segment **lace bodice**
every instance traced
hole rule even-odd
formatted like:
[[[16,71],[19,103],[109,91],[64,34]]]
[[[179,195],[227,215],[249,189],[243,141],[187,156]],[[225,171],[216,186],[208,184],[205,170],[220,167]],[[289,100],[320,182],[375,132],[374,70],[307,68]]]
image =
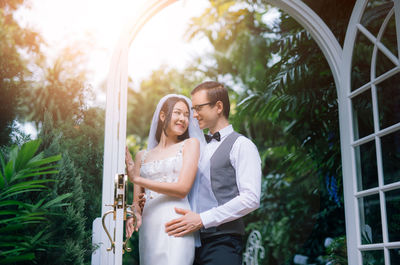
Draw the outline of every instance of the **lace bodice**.
[[[146,162],[144,162],[148,152],[147,149],[142,157],[140,173],[141,176],[148,179],[160,182],[166,182],[168,183],[177,182],[182,165],[182,151],[184,142],[182,142],[180,146],[179,150],[176,155],[161,160],[157,160]],[[153,199],[162,194],[146,189],[146,199]]]

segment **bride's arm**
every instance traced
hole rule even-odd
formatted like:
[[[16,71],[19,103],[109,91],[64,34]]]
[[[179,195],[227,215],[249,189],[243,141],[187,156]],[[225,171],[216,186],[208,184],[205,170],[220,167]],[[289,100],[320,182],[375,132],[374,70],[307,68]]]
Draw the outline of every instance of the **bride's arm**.
[[[144,192],[144,189],[138,185],[134,184],[133,191],[133,203],[132,201],[134,215],[136,216],[136,228],[134,225],[133,218],[127,218],[126,223],[126,238],[130,238],[133,232],[138,230],[140,228],[142,221],[141,216],[142,210],[140,206],[140,199],[139,195]],[[126,146],[125,161],[128,176],[131,181],[132,176],[136,174],[136,175],[140,173],[141,162],[139,153],[143,152],[141,151],[136,155],[135,164],[133,161],[130,152]]]
[[[131,156],[130,158],[130,153],[126,153],[127,161],[127,171],[129,179],[133,182],[133,176],[139,176],[140,174],[141,161],[141,157],[145,151],[141,150],[143,151],[139,151],[136,155],[134,164],[130,164],[130,162],[133,162]],[[135,207],[135,211],[141,214],[141,208],[139,202],[140,200],[139,195],[144,192],[144,188],[134,183],[133,192],[133,206]]]
[[[138,185],[145,188],[152,190],[156,192],[179,198],[184,198],[189,192],[194,182],[197,170],[199,157],[200,149],[199,141],[195,138],[191,138],[186,140],[184,145],[182,166],[181,170],[179,174],[178,181],[174,183],[159,182],[140,177],[139,173],[133,177],[133,182]]]
[[[142,208],[140,206],[140,199],[139,195],[144,193],[144,188],[136,184],[134,184],[133,191],[133,201],[132,205],[134,206],[134,211],[141,215],[142,211]]]

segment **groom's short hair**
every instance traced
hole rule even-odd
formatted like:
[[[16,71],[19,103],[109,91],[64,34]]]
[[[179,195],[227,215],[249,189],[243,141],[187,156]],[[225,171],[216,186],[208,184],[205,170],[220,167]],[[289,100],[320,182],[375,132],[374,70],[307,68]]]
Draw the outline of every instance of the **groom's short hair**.
[[[193,95],[198,92],[202,90],[208,91],[207,92],[207,96],[209,101],[213,103],[217,103],[215,102],[220,101],[223,103],[223,114],[227,119],[229,118],[230,106],[228,91],[223,84],[220,83],[215,81],[207,81],[202,83],[197,86],[192,90],[191,95]]]

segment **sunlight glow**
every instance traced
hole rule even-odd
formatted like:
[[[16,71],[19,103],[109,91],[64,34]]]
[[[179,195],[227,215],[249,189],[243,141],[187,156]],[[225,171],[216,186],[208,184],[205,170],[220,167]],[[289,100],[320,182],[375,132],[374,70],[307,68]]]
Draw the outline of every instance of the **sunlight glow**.
[[[109,69],[112,54],[126,23],[134,16],[137,16],[141,5],[147,0],[35,0],[30,3],[31,8],[19,11],[16,15],[22,25],[32,27],[41,33],[47,44],[45,52],[48,57],[56,57],[63,48],[77,44],[82,48],[88,62],[88,68],[92,74],[89,81],[95,89],[106,79]],[[146,24],[132,45],[129,56],[129,76],[133,78],[134,84],[138,85],[139,81],[163,64],[179,68],[183,68],[185,64],[197,54],[201,54],[204,49],[209,49],[208,43],[202,40],[195,44],[184,43],[182,37],[190,17],[199,16],[208,4],[207,0],[188,0],[175,3],[163,10]]]

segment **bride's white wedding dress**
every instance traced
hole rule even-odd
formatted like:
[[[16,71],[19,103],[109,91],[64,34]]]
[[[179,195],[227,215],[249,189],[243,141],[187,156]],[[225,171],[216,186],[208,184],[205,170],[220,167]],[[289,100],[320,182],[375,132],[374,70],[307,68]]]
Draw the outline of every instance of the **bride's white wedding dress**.
[[[141,265],[155,265],[159,264],[172,265],[193,265],[195,247],[193,234],[182,237],[175,237],[169,236],[165,231],[165,223],[181,216],[175,213],[174,207],[191,209],[187,197],[182,199],[162,194],[146,189],[146,201],[142,216],[142,224],[139,230],[139,252]],[[184,143],[182,141],[179,151],[175,156],[160,160],[151,161],[144,163],[147,151],[143,154],[140,173],[142,177],[154,180],[160,182],[177,182],[182,165],[182,151]]]

